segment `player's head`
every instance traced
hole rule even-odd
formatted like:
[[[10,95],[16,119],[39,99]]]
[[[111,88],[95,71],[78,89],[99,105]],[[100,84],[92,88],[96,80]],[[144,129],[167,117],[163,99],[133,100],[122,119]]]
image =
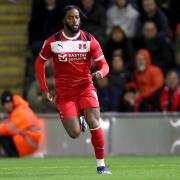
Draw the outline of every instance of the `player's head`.
[[[63,11],[63,21],[64,27],[72,33],[76,33],[79,32],[80,26],[80,21],[81,11],[77,6],[71,5],[70,6],[66,6]]]
[[[4,109],[7,113],[11,113],[13,110],[13,96],[11,92],[9,91],[4,91],[2,94],[1,98],[1,102]]]

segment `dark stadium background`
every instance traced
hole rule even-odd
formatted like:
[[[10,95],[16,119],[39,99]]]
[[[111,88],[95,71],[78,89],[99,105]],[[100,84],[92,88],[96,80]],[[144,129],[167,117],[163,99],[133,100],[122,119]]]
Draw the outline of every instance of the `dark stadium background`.
[[[5,90],[10,90],[12,93],[20,95],[28,101],[33,110],[45,119],[45,134],[42,147],[33,156],[37,157],[52,156],[89,156],[93,154],[88,133],[82,134],[79,140],[75,141],[70,139],[66,134],[60,123],[59,116],[53,103],[42,103],[40,88],[35,76],[35,71],[34,67],[36,58],[42,46],[45,39],[62,28],[62,9],[67,5],[73,4],[79,6],[86,17],[82,17],[82,29],[88,31],[96,37],[101,44],[107,61],[110,67],[110,72],[108,76],[102,80],[94,82],[98,91],[98,95],[101,107],[102,117],[102,126],[104,130],[106,139],[106,154],[111,156],[118,155],[178,155],[180,152],[180,121],[178,112],[180,109],[180,88],[179,84],[180,66],[180,0],[174,0],[85,0],[0,0],[0,94]],[[147,84],[149,92],[154,85],[150,83],[152,75],[158,77],[160,74],[153,74],[145,78],[145,82],[131,86],[131,82],[137,82],[137,77],[135,63],[135,56],[139,49],[146,49],[151,55],[152,66],[156,66],[163,74],[164,79],[160,86],[152,94],[145,97],[141,91]],[[47,82],[52,93],[54,93],[53,67],[51,61],[47,65]],[[175,88],[167,91],[173,83]],[[164,93],[168,93],[170,98],[166,99]],[[4,117],[4,113],[1,107],[1,116]],[[162,106],[164,102],[168,106]]]

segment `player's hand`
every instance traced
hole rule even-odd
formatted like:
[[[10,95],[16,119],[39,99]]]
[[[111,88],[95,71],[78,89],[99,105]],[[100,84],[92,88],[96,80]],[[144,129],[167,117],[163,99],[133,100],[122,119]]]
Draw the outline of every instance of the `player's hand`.
[[[46,102],[53,102],[54,98],[49,92],[44,92],[46,93],[42,93],[42,100]]]
[[[95,71],[97,72],[92,73],[92,77],[98,79],[102,79],[103,77],[101,72],[99,71]]]

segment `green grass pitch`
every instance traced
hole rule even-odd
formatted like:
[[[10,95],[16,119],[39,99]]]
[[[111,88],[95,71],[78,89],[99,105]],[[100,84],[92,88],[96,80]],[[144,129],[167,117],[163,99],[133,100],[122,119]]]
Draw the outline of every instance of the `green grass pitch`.
[[[12,159],[0,159],[0,180],[63,180],[107,180],[105,179],[129,180],[180,180],[180,157],[111,157],[106,159],[106,163],[110,166],[113,174],[111,175],[97,175],[95,169],[95,161],[93,157],[58,157],[54,158],[34,158]]]

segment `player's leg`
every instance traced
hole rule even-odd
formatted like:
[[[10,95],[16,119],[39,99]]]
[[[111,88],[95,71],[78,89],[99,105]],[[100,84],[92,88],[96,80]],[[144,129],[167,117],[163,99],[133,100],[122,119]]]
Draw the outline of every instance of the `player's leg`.
[[[92,145],[93,145],[97,161],[97,166],[105,166],[104,161],[104,137],[103,132],[100,126],[100,121],[99,123],[100,115],[99,108],[86,108],[88,109],[84,109],[83,112],[85,118],[90,130],[91,136]]]
[[[76,138],[80,135],[81,131],[79,116],[80,114],[79,109],[76,103],[76,101],[72,100],[57,100],[56,103],[57,109],[59,110],[60,118],[65,129],[69,136],[74,139],[75,138]]]
[[[90,85],[90,87],[85,90],[79,97],[78,102],[79,106],[82,111],[88,125],[90,129],[92,144],[93,145],[97,161],[97,172],[100,173],[107,174],[111,174],[111,173],[106,167],[104,161],[104,143],[105,143],[104,139],[104,135],[102,129],[100,125],[100,113],[99,104],[96,92],[96,89],[92,86],[94,85]]]
[[[80,125],[79,118],[78,116],[73,116],[75,117],[71,117],[67,119],[64,119],[62,122],[62,123],[66,131],[70,137],[74,139],[79,137],[80,133],[81,133],[81,129]]]
[[[111,174],[111,173],[107,167],[105,166],[104,157],[104,144],[105,146],[104,135],[102,129],[100,125],[100,110],[97,106],[96,108],[87,108],[83,110],[83,113],[87,123],[89,125],[91,136],[92,144],[94,148],[95,153],[97,162],[97,171],[98,173],[107,174]]]
[[[85,118],[90,130],[91,136],[92,145],[93,145],[97,161],[97,166],[105,166],[104,161],[104,137],[102,129],[101,129],[99,120],[100,118],[100,113],[99,108],[86,108],[88,109],[84,109],[83,112]]]

